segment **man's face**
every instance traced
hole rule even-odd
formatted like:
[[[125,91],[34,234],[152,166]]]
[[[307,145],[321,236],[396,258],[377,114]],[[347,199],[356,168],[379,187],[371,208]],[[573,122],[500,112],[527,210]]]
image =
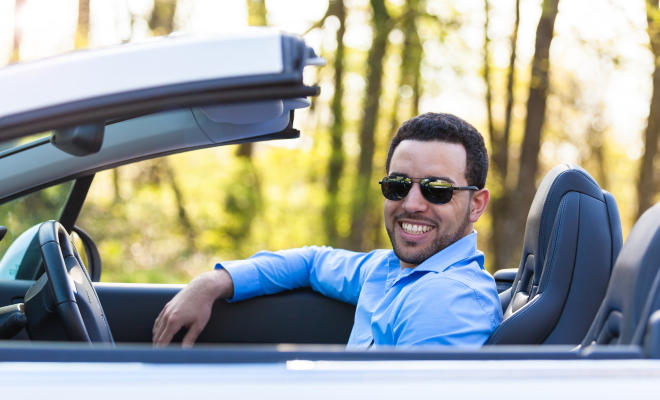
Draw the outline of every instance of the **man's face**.
[[[472,197],[469,190],[455,191],[451,200],[445,204],[432,204],[425,199],[420,190],[419,181],[415,180],[409,194],[401,201],[385,200],[384,210],[386,227],[395,253],[404,267],[412,268],[471,232],[473,223],[481,213],[474,218],[472,211]],[[449,182],[454,186],[468,186],[465,176],[466,166],[466,150],[461,144],[434,141],[426,142],[411,140],[404,140],[397,147],[392,156],[389,175],[416,178],[438,178]]]

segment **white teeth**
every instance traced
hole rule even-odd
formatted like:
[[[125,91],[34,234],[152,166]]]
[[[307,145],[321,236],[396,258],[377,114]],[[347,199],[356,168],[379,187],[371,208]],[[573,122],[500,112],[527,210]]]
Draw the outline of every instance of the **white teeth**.
[[[415,225],[408,223],[402,223],[402,227],[405,232],[411,234],[421,234],[429,231],[435,228],[425,225]]]

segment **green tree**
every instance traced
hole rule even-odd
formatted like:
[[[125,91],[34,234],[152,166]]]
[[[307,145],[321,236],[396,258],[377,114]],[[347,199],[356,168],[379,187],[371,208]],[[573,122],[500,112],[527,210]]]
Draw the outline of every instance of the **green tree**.
[[[340,187],[339,183],[345,168],[344,137],[345,124],[343,107],[344,89],[343,83],[345,56],[345,46],[344,42],[346,15],[346,10],[343,0],[331,0],[324,19],[331,15],[335,15],[340,23],[336,33],[336,40],[337,46],[332,64],[334,72],[334,91],[330,106],[333,117],[333,122],[330,128],[330,137],[331,147],[328,161],[327,198],[323,214],[324,223],[328,244],[332,246],[338,246],[340,242],[340,237],[337,225],[340,211],[339,194]]]
[[[653,55],[654,62],[653,81],[653,92],[649,108],[649,115],[646,129],[644,133],[644,152],[641,160],[638,184],[638,203],[637,218],[655,203],[655,197],[660,190],[660,179],[658,153],[660,134],[660,12],[657,1],[646,0],[647,23],[647,31],[650,43],[650,49]]]
[[[522,244],[527,214],[520,210],[529,210],[536,191],[535,181],[539,168],[539,156],[546,111],[546,103],[548,94],[550,62],[549,52],[554,34],[554,26],[558,11],[559,0],[544,0],[542,4],[542,13],[536,30],[535,53],[533,57],[527,103],[527,112],[523,140],[520,151],[516,184],[509,184],[507,177],[510,158],[509,140],[510,116],[502,134],[496,134],[490,122],[494,151],[493,159],[502,189],[501,197],[494,199],[491,213],[493,221],[493,232],[491,236],[491,248],[494,261],[491,267],[495,270],[514,266],[514,258]],[[513,63],[510,64],[508,87],[513,88]],[[512,101],[512,89],[508,89],[507,108],[509,114]],[[512,49],[515,49],[516,34],[512,34]],[[515,52],[510,60],[515,61]],[[516,7],[516,14],[520,9]]]
[[[90,27],[90,0],[79,0],[78,5],[78,12],[76,32],[75,39],[75,48],[80,49],[87,48],[88,44]]]
[[[15,0],[14,13],[14,32],[12,46],[12,50],[10,58],[10,63],[16,62],[20,60],[20,49],[22,37],[22,27],[20,23],[20,16],[22,12],[26,2],[26,0]]]
[[[167,35],[174,30],[174,19],[177,7],[177,0],[154,0],[154,5],[148,21],[149,27],[154,35],[155,36]]]
[[[375,132],[383,83],[383,61],[387,50],[388,38],[392,24],[384,0],[371,0],[373,39],[367,58],[367,83],[364,98],[364,114],[360,128],[359,138],[360,152],[358,157],[357,170],[353,192],[354,196],[351,208],[351,231],[345,247],[352,250],[363,250],[363,245],[367,231],[368,218],[373,214],[368,212],[371,204],[373,160],[376,148]]]

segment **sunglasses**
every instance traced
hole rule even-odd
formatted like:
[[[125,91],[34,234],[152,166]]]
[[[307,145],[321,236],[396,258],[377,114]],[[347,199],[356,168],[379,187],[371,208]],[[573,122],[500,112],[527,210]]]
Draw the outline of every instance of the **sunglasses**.
[[[403,200],[407,196],[411,189],[414,181],[419,180],[420,189],[423,196],[428,202],[435,204],[447,204],[451,199],[455,190],[479,190],[477,186],[458,187],[454,187],[448,182],[444,180],[432,178],[413,178],[398,176],[388,176],[379,181],[383,195],[386,199],[397,201]]]

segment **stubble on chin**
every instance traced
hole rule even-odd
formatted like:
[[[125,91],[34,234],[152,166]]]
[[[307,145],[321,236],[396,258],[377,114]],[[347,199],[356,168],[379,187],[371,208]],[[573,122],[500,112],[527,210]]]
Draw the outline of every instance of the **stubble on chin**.
[[[409,264],[416,265],[420,264],[465,236],[464,233],[469,223],[470,212],[469,208],[460,226],[454,231],[435,237],[431,243],[420,249],[416,242],[405,242],[407,249],[403,249],[399,244],[393,230],[388,228],[386,230],[392,245],[393,250],[398,259]],[[397,220],[405,216],[398,216],[394,218],[395,221],[394,226],[398,224]],[[436,229],[439,229],[439,225],[436,224]]]

